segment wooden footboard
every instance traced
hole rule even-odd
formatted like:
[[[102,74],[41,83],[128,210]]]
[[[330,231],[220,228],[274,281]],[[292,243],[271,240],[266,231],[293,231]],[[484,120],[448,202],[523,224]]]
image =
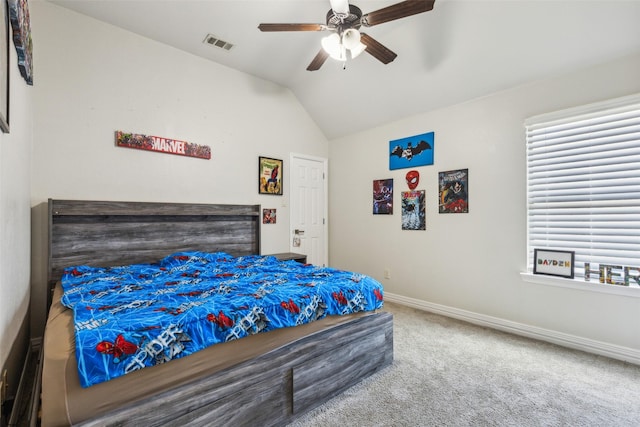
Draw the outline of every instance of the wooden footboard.
[[[393,319],[390,313],[380,312],[319,332],[223,371],[211,377],[203,378],[193,383],[170,390],[129,407],[125,407],[81,424],[85,426],[212,426],[273,426],[285,424],[334,397],[358,382],[392,363],[393,359]]]

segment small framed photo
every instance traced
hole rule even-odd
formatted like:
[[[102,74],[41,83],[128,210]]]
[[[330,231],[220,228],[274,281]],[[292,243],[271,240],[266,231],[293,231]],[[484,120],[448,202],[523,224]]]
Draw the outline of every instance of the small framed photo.
[[[264,157],[259,157],[259,194],[279,195],[283,195],[283,160]]]
[[[543,249],[534,249],[534,260],[533,273],[574,279],[574,265],[575,251],[563,251]]]
[[[274,224],[276,223],[277,215],[276,209],[263,209],[263,219],[262,223],[265,224]]]

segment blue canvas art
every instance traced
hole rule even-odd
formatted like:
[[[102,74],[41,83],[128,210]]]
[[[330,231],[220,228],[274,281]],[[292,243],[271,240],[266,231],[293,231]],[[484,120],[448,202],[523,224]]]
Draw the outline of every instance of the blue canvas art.
[[[389,166],[390,170],[405,168],[409,168],[428,165],[433,165],[434,161],[434,132],[430,132],[422,134],[395,140],[389,141]]]

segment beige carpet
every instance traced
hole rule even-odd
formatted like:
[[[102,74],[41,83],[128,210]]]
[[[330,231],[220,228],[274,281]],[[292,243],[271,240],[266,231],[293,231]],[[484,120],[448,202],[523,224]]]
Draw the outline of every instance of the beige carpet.
[[[456,320],[387,302],[384,308],[394,314],[394,364],[296,421],[293,427],[322,426],[593,426],[640,427],[640,366],[614,360],[480,327]]]

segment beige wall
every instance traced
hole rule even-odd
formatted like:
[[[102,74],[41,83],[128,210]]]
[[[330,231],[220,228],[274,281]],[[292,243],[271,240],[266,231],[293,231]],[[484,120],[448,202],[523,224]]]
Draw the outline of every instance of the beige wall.
[[[277,209],[277,224],[262,227],[262,252],[267,253],[288,251],[288,159],[291,152],[323,157],[328,156],[328,142],[289,90],[158,43],[45,2],[34,2],[31,15],[37,38],[35,57],[38,80],[35,93],[34,133],[35,137],[32,202],[34,208],[33,265],[35,324],[40,326],[46,275],[46,202],[48,198],[102,200],[124,200],[216,203],[259,203],[264,207]],[[207,160],[115,147],[114,136],[116,130],[162,136],[210,146],[213,159]],[[259,196],[257,188],[258,158],[260,154],[285,160],[284,196]]]
[[[411,117],[335,141],[330,142],[330,263],[337,267],[356,270],[377,277],[385,286],[386,292],[410,299],[418,304],[438,306],[450,311],[505,324],[512,322],[548,330],[550,334],[568,334],[575,338],[633,349],[640,356],[640,337],[635,326],[640,322],[639,297],[603,294],[523,282],[519,274],[526,270],[526,175],[524,121],[527,117],[564,108],[640,92],[640,55],[600,66],[498,93],[458,105]],[[423,231],[401,231],[400,192],[407,189],[405,174],[409,169],[390,171],[388,165],[388,141],[431,131],[435,132],[435,165],[418,168],[422,178],[418,189],[426,190],[427,230]],[[468,167],[470,212],[466,214],[438,214],[438,172]],[[394,178],[394,215],[372,215],[371,196],[373,179]],[[384,269],[390,270],[391,279],[384,279]]]
[[[10,129],[8,134],[0,133],[0,360],[0,367],[4,367],[13,345],[25,322],[29,306],[30,242],[30,194],[31,174],[33,87],[27,85],[18,70],[16,50],[11,42],[9,51],[10,93],[9,119]],[[11,371],[9,385],[14,393],[20,372]],[[33,78],[38,79],[37,72]]]

